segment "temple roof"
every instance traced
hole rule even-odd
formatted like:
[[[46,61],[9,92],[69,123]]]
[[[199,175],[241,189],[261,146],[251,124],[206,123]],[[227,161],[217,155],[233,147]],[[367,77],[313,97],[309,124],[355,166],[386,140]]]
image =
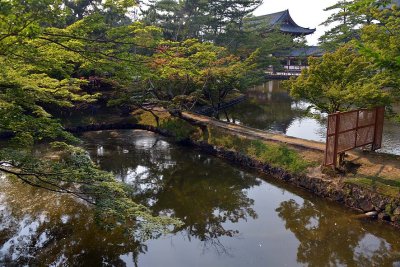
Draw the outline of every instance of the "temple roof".
[[[298,36],[311,34],[315,32],[315,29],[305,28],[300,26],[296,24],[290,15],[289,10],[283,11],[265,15],[245,19],[245,27],[254,30],[261,30],[265,31],[271,30],[275,28],[280,30],[281,32],[290,34]]]

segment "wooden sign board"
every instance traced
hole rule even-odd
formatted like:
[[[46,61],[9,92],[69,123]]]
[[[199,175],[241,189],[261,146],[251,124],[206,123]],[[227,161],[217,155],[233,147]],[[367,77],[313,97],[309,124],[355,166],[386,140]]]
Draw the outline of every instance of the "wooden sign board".
[[[337,112],[328,116],[327,136],[326,141],[325,159],[324,166],[337,166],[337,155],[355,148],[371,145],[373,151],[381,148],[382,142],[384,117],[385,107],[378,107],[373,109],[362,109],[346,112]]]

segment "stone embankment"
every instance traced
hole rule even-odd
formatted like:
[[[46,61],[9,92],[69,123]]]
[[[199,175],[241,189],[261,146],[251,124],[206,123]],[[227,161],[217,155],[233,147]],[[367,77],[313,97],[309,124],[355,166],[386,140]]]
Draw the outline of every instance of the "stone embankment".
[[[324,174],[320,165],[311,169],[305,174],[292,174],[280,168],[273,167],[267,163],[258,161],[251,157],[222,147],[218,147],[202,142],[197,142],[191,141],[192,145],[196,146],[207,152],[226,159],[234,163],[239,165],[256,169],[264,173],[307,190],[321,197],[327,198],[345,205],[349,207],[376,217],[378,219],[392,224],[398,227],[400,226],[400,199],[399,194],[395,195],[388,195],[383,192],[380,192],[374,184],[366,186],[350,182],[356,175],[352,174],[348,175],[344,173]],[[281,134],[271,133],[247,127],[219,121],[211,118],[195,114],[187,113],[183,113],[187,118],[198,121],[200,123],[224,129],[228,133],[246,138],[254,139],[287,144],[289,146],[304,150],[310,150],[319,155],[322,162],[325,145],[322,143],[290,137]],[[393,184],[397,182],[396,177],[400,180],[400,158],[393,156],[376,153],[364,153],[360,151],[349,153],[347,160],[358,167],[357,172],[361,175],[368,176],[371,172],[376,176],[377,180],[391,181]],[[390,172],[392,176],[385,177],[385,175]],[[400,190],[396,186],[391,189]]]

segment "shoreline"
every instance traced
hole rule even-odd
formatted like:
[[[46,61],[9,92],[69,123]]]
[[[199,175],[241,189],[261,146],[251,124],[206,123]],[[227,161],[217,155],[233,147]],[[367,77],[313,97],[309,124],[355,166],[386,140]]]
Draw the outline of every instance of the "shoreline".
[[[306,175],[293,174],[281,168],[275,167],[252,158],[246,155],[220,147],[216,147],[206,143],[199,143],[188,140],[183,144],[195,147],[205,153],[222,158],[238,166],[252,169],[269,176],[307,191],[315,195],[335,202],[343,205],[346,207],[364,214],[375,211],[376,215],[370,217],[377,220],[400,229],[400,223],[392,218],[399,219],[398,215],[391,216],[385,213],[385,209],[388,204],[395,205],[396,209],[400,211],[400,202],[397,198],[394,203],[391,198],[354,184],[337,182],[333,180],[323,179]]]
[[[372,212],[377,214],[373,218],[400,229],[400,198],[396,198],[385,195],[360,185],[345,182],[343,178],[339,177],[332,178],[321,176],[320,173],[313,175],[309,172],[305,174],[294,174],[282,168],[270,165],[266,162],[262,162],[248,155],[220,146],[213,145],[203,141],[198,141],[188,138],[181,140],[173,140],[179,144],[196,148],[205,153],[222,158],[238,166],[252,169],[264,174],[271,176],[275,179],[285,182],[312,193],[317,196],[334,201],[347,207],[354,210],[365,213]],[[96,124],[71,128],[67,130],[73,133],[81,133],[90,131],[113,130],[133,129],[150,131],[164,136],[174,138],[174,134],[167,130],[162,129],[149,125],[120,122],[122,123],[100,124]],[[300,148],[307,151],[307,147],[303,146]],[[316,148],[308,148],[312,151]]]
[[[253,156],[221,145],[213,144],[206,139],[189,137],[183,138],[177,138],[176,134],[170,129],[165,129],[137,121],[139,122],[128,122],[123,120],[110,123],[99,123],[66,128],[66,130],[74,134],[78,134],[91,131],[124,130],[130,129],[135,130],[146,130],[163,136],[172,138],[177,143],[182,145],[194,147],[208,154],[222,158],[240,167],[249,168],[270,176],[276,179],[303,189],[317,196],[334,201],[351,209],[366,213],[374,212],[373,218],[400,229],[400,194],[395,197],[386,195],[378,191],[372,186],[365,186],[345,181],[347,177],[338,175],[334,177],[324,174],[320,166],[313,167],[309,167],[305,173],[293,173],[284,168],[275,165],[265,161],[261,161]],[[184,113],[184,116],[189,116],[190,119],[197,121],[198,125],[194,126],[198,128],[199,125],[206,127],[211,135],[210,124],[216,121],[218,124],[211,127],[219,127],[223,129],[226,136],[243,140],[260,140],[269,144],[282,144],[292,149],[300,150],[307,153],[322,154],[321,145],[316,142],[295,138],[285,136],[274,133],[270,133],[248,127],[244,127],[224,122],[214,120],[211,118],[195,114]]]

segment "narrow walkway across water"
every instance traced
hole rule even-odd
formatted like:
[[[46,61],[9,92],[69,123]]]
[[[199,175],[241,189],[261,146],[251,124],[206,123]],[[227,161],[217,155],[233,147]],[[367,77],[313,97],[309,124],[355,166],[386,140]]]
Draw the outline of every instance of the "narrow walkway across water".
[[[186,112],[182,114],[189,119],[195,120],[206,125],[210,125],[227,130],[233,133],[254,139],[284,143],[297,147],[303,148],[310,149],[322,152],[325,150],[325,143],[309,140],[307,140],[275,133],[264,131],[242,125],[234,124],[214,119],[206,116]]]

